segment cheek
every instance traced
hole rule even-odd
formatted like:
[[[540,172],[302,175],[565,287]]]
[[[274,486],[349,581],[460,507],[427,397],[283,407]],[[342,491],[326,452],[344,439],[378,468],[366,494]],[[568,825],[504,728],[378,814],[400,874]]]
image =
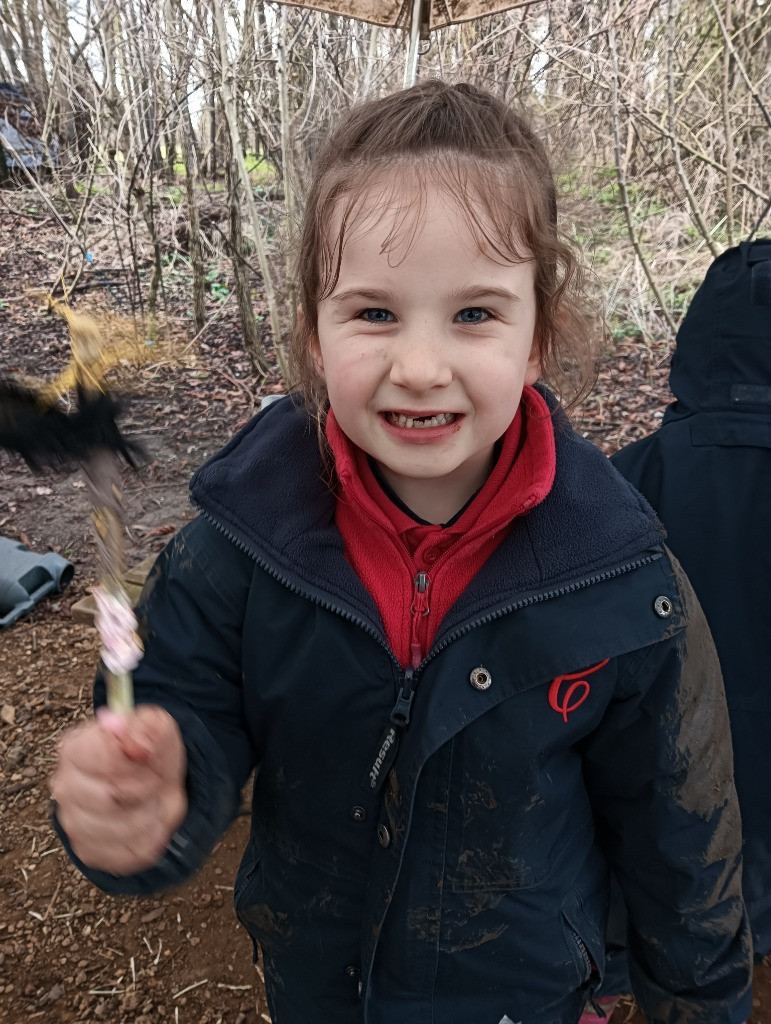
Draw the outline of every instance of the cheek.
[[[347,343],[328,351],[324,362],[327,378],[336,377],[343,388],[359,382],[372,381],[388,369],[390,362],[388,351],[384,345],[365,340],[362,344],[353,339]]]
[[[326,372],[325,381],[331,404],[343,410],[362,409],[375,400],[388,376],[391,365],[381,345],[376,349],[369,345],[360,346],[353,343],[343,354],[333,356],[328,353],[325,363]]]

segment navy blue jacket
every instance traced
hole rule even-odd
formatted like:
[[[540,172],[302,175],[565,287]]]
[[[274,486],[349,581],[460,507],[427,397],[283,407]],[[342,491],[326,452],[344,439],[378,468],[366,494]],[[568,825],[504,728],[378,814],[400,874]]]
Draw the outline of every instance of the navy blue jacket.
[[[615,466],[648,498],[666,527],[669,546],[683,565],[705,611],[722,666],[734,744],[736,783],[742,813],[744,842],[744,891],[757,956],[771,952],[771,803],[766,786],[771,774],[771,687],[768,682],[771,653],[771,399],[771,238],[728,250],[712,264],[679,329],[669,382],[676,401],[667,408],[659,430],[614,455]]]
[[[111,892],[148,893],[181,881],[198,866],[232,818],[248,773],[255,765],[251,836],[235,886],[236,912],[263,954],[268,999],[275,1024],[500,1024],[574,1024],[603,970],[609,860],[620,877],[631,913],[632,974],[638,999],[654,1024],[739,1024],[749,1014],[751,950],[740,892],[740,832],[722,684],[708,630],[687,583],[663,549],[660,529],[647,506],[601,455],[556,414],[557,468],[555,487],[543,503],[521,519],[442,621],[428,656],[414,674],[403,672],[388,646],[376,606],[346,560],[314,434],[306,416],[289,398],[267,408],[195,476],[191,492],[203,515],[174,537],[149,577],[140,605],[147,652],[135,676],[138,699],[166,706],[180,723],[189,755],[190,814],[157,867],[130,879],[85,872]]]

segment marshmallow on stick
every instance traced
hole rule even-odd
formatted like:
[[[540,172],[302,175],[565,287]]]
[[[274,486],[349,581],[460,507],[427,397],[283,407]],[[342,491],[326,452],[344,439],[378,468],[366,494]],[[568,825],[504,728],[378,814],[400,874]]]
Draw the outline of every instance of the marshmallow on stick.
[[[95,623],[101,642],[101,658],[104,666],[108,708],[116,714],[126,715],[134,707],[132,673],[142,656],[142,646],[136,632],[137,623],[123,581],[124,563],[122,501],[118,458],[114,451],[103,447],[94,450],[82,468],[89,486],[101,579],[93,591],[96,608]]]

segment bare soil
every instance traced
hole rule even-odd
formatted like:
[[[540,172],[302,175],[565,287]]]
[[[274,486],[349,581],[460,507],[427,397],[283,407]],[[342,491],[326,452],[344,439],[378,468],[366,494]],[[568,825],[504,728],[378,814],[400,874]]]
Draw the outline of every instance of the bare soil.
[[[20,460],[0,451],[0,534],[23,541],[36,551],[57,550],[73,562],[77,573],[68,589],[41,602],[31,614],[0,634],[0,1020],[9,1024],[96,1022],[115,1024],[249,1024],[269,1020],[258,966],[252,965],[250,943],[236,923],[232,907],[233,880],[248,831],[248,815],[238,817],[204,869],[186,885],[154,901],[111,898],[94,889],[71,867],[50,826],[47,784],[61,731],[90,713],[90,686],[98,656],[94,629],[71,619],[70,608],[94,583],[95,559],[85,489],[79,476],[33,476]],[[192,516],[187,496],[188,477],[253,413],[261,394],[281,389],[276,374],[257,384],[250,373],[233,312],[219,310],[212,299],[213,322],[200,341],[198,366],[149,365],[136,372],[124,426],[144,442],[149,458],[139,474],[127,473],[124,482],[128,564],[134,564],[163,547],[168,535]],[[67,362],[66,326],[27,295],[26,288],[55,278],[61,255],[61,233],[54,221],[26,212],[32,203],[21,193],[4,193],[0,207],[0,372],[51,377]],[[608,453],[655,428],[669,396],[666,382],[670,344],[623,338],[605,358],[598,386],[574,418],[581,429]],[[758,968],[754,1024],[771,1023],[770,971],[766,965]],[[167,297],[181,330],[188,331],[183,288]],[[631,1001],[625,1001],[613,1018],[621,1024],[643,1024]]]

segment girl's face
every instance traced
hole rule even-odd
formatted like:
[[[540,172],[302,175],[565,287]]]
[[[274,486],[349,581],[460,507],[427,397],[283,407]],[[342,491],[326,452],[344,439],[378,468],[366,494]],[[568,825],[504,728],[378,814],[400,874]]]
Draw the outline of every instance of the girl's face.
[[[412,215],[407,215],[407,243],[393,245],[393,231],[404,229],[404,219],[393,204],[383,205],[382,192],[374,189],[361,206],[366,212],[347,231],[339,277],[332,293],[318,306],[318,332],[313,344],[314,361],[326,384],[330,403],[340,427],[353,442],[376,460],[386,480],[409,509],[431,522],[445,522],[459,510],[485,481],[493,465],[493,446],[508,428],[519,406],[523,385],[536,382],[541,368],[533,343],[537,315],[533,263],[503,264],[483,254],[460,209],[442,189],[428,186],[414,236],[410,231]]]

